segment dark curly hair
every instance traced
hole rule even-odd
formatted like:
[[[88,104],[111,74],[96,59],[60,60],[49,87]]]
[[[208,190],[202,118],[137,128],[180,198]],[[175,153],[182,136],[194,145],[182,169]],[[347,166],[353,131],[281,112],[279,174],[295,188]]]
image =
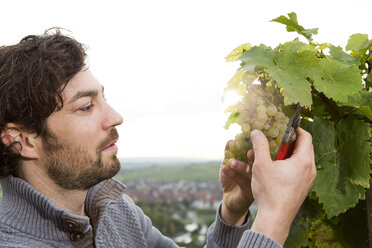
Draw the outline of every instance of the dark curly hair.
[[[36,133],[39,137],[47,133],[46,120],[49,115],[63,107],[63,102],[61,93],[71,79],[86,66],[86,49],[84,45],[78,42],[72,37],[62,34],[61,29],[57,28],[53,28],[46,31],[41,35],[30,35],[23,38],[18,44],[0,47],[0,133],[5,129],[8,123],[14,123],[19,125],[27,131]],[[20,155],[13,152],[11,148],[14,144],[7,147],[0,141],[0,178],[10,175],[16,175],[16,171],[19,163],[22,159]]]

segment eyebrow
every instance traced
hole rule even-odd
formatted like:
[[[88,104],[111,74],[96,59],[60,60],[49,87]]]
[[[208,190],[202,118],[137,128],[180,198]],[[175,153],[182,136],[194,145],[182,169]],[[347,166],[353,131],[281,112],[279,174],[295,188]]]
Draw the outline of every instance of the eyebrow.
[[[81,98],[86,97],[98,96],[98,91],[96,90],[88,90],[84,91],[80,91],[75,94],[68,103],[69,104],[70,104],[76,101]],[[102,85],[102,93],[104,92],[104,88]]]

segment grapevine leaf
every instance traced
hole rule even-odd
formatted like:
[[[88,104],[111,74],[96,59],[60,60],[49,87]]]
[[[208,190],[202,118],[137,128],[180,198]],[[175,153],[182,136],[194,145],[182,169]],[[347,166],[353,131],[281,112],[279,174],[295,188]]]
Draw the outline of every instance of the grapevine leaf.
[[[367,226],[366,209],[365,210],[366,202],[364,201],[360,201],[355,208],[349,209],[346,213],[342,214],[335,218],[328,220],[324,218],[320,217],[312,218],[312,221],[310,230],[309,235],[312,239],[312,241],[316,243],[318,247],[338,247],[357,248],[364,247],[368,240]]]
[[[366,69],[365,64],[366,62],[367,64],[368,54],[368,49],[369,51],[368,47],[366,47],[358,51],[355,51],[351,52],[351,56],[352,56],[359,59],[360,65],[360,69],[364,68],[365,69]]]
[[[241,65],[241,68],[240,66],[239,70],[243,70],[247,71],[251,73],[254,73],[255,71],[255,65],[248,65],[243,62]]]
[[[345,105],[344,103],[343,105],[357,108],[360,113],[364,115],[371,121],[372,121],[372,92],[362,91],[359,92],[349,97],[348,101]]]
[[[304,215],[302,208],[300,208],[291,226],[288,237],[285,242],[284,247],[284,248],[288,248],[301,247],[307,246],[308,242],[308,229],[307,227],[303,225],[303,221]]]
[[[237,47],[225,57],[226,61],[228,62],[232,62],[238,60],[240,58],[244,51],[247,51],[251,49],[251,45],[250,43],[246,43]]]
[[[232,124],[236,123],[239,117],[240,117],[240,113],[238,112],[232,112],[228,118],[228,119],[224,127],[227,130],[230,126]]]
[[[350,176],[352,167],[340,165],[346,165],[347,161],[340,162],[341,159],[345,159],[345,157],[340,155],[339,147],[335,147],[336,133],[334,126],[327,121],[318,117],[315,117],[313,122],[303,121],[301,125],[312,134],[316,163],[318,168],[317,176],[313,185],[312,191],[316,193],[320,203],[322,203],[326,213],[329,218],[336,216],[340,213],[345,211],[356,204],[359,200],[363,198],[365,194],[365,190],[362,186],[353,184]],[[337,139],[344,145],[342,150],[351,149],[355,154],[359,153],[358,149],[360,146],[355,147],[345,144],[349,141]],[[340,128],[348,123],[340,125]],[[339,129],[338,133],[342,134]],[[345,130],[350,132],[353,130]],[[354,146],[356,142],[352,142]]]
[[[284,16],[283,15],[279,17],[272,20],[270,21],[275,22],[277,22],[286,25],[286,28],[288,32],[296,32],[305,37],[306,39],[311,40],[312,40],[312,35],[314,35],[318,33],[318,28],[308,29],[306,29],[302,26],[298,24],[297,18],[297,14],[293,12],[292,12],[288,14],[288,18]]]
[[[278,85],[284,89],[284,100],[286,105],[298,102],[309,107],[312,105],[311,89],[310,84],[307,79],[311,75],[315,76],[319,74],[319,70],[318,61],[315,56],[316,51],[305,51],[298,53],[297,51],[304,47],[304,43],[297,41],[288,42],[280,47],[281,52],[276,53],[275,59],[276,65],[268,68],[268,72],[271,76],[278,84]]]
[[[363,49],[367,47],[369,43],[368,35],[366,34],[362,34],[359,33],[351,35],[346,46],[346,50],[358,51]]]
[[[359,65],[359,59],[354,57],[343,51],[343,50],[340,46],[336,47],[335,46],[331,46],[330,49],[330,54],[332,57],[334,59],[343,63],[353,65]]]
[[[321,77],[314,78],[314,85],[317,90],[323,92],[327,97],[331,98],[336,101],[343,102],[347,102],[348,97],[359,91],[363,88],[362,79],[360,71],[356,65],[351,65],[345,64],[339,61],[329,58],[323,58],[325,59],[320,59],[319,64],[321,68]]]
[[[362,113],[364,115],[370,120],[372,121],[372,111],[371,107],[363,106],[361,106],[358,108],[358,112]]]
[[[342,239],[337,233],[334,226],[326,220],[322,219],[318,219],[314,221],[313,221],[311,225],[309,236],[314,240],[317,246],[317,247],[328,248],[339,248],[348,247]]]
[[[239,58],[248,65],[255,65],[263,67],[270,67],[274,65],[273,60],[274,56],[274,52],[271,48],[261,44],[260,46],[256,46],[252,47],[249,51],[245,51],[241,57]]]
[[[309,44],[305,46],[298,50],[298,53],[301,53],[305,51],[316,51],[317,46],[315,45],[317,44]]]
[[[360,185],[366,188],[369,188],[370,171],[370,165],[371,161],[369,155],[372,150],[369,142],[371,135],[371,130],[368,123],[363,122],[365,121],[355,119],[351,117],[341,120],[336,126],[336,132],[338,144],[339,164],[340,168],[344,168],[348,167],[350,170],[350,181],[356,185]]]

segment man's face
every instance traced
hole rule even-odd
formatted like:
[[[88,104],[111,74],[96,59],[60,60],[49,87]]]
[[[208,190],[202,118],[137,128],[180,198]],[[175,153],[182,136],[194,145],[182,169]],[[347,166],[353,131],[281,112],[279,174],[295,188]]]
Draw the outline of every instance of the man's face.
[[[48,133],[42,137],[42,151],[41,157],[46,170],[50,178],[58,185],[63,188],[73,190],[73,189],[84,190],[89,188],[103,180],[113,177],[120,169],[120,162],[116,156],[117,148],[115,144],[118,138],[118,134],[115,128],[116,125],[120,125],[123,121],[121,116],[111,108],[105,100],[103,94],[103,87],[88,70],[79,72],[67,85],[62,93],[64,104],[62,109],[54,113],[47,118]]]

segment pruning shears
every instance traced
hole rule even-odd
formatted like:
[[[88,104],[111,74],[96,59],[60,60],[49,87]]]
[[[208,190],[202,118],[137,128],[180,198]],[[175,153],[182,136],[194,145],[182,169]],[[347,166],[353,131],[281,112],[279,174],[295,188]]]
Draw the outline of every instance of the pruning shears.
[[[297,138],[297,129],[299,125],[300,121],[300,114],[301,108],[299,103],[297,103],[297,108],[295,114],[291,117],[289,121],[288,126],[284,134],[277,154],[275,158],[275,160],[283,160],[291,156],[294,149],[294,144]]]

